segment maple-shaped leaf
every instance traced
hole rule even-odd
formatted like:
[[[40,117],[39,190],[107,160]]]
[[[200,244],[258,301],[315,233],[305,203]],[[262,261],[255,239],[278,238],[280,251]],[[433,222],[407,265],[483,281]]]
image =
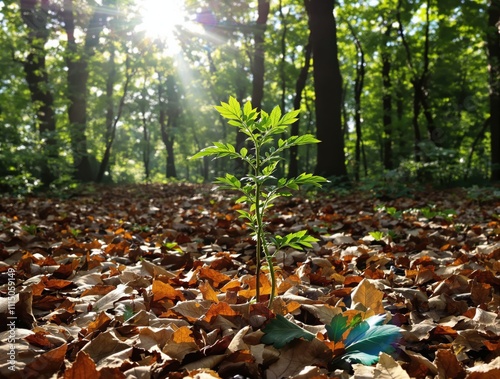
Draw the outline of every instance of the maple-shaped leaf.
[[[303,338],[309,341],[313,340],[316,336],[313,334],[293,323],[281,315],[277,315],[274,319],[269,322],[263,330],[265,334],[261,339],[261,342],[267,344],[273,344],[277,348],[282,348],[290,341],[297,338]]]

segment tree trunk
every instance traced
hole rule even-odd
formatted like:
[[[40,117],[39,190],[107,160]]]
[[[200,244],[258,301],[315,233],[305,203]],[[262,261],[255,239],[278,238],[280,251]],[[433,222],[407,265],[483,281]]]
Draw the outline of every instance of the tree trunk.
[[[67,53],[66,57],[67,69],[67,87],[69,104],[68,109],[68,114],[70,126],[70,133],[74,164],[75,171],[74,178],[79,181],[88,182],[94,179],[91,167],[89,154],[87,148],[86,128],[87,126],[87,83],[89,75],[88,64],[88,60],[94,53],[94,49],[97,45],[99,40],[99,35],[102,30],[106,17],[105,12],[101,13],[95,9],[86,28],[87,32],[83,49],[79,49],[75,37],[75,20],[73,0],[64,0],[64,8],[62,15],[65,29],[67,36]]]
[[[391,61],[390,54],[388,50],[388,44],[392,28],[392,24],[388,23],[386,31],[384,33],[384,41],[383,50],[381,55],[382,59],[382,71],[383,93],[382,103],[383,111],[383,128],[384,132],[383,141],[383,162],[385,170],[392,170],[394,166],[392,148],[392,93],[390,73],[391,71]]]
[[[30,92],[32,102],[36,110],[36,117],[37,127],[42,145],[42,160],[40,163],[40,178],[44,186],[51,184],[56,178],[55,173],[51,170],[50,163],[58,158],[58,150],[56,140],[56,121],[54,109],[54,99],[50,89],[48,75],[46,65],[46,54],[44,46],[47,41],[49,36],[49,32],[47,28],[47,23],[49,3],[48,0],[42,0],[40,4],[35,0],[21,0],[20,5],[21,15],[24,22],[29,29],[28,40],[30,50],[26,59],[23,63],[23,67]]]
[[[328,177],[337,177],[343,180],[347,178],[341,116],[342,106],[341,102],[342,96],[342,82],[338,58],[336,28],[336,23],[333,12],[334,8],[334,0],[304,0],[309,19],[309,27],[311,34],[315,96],[315,107],[317,130],[317,138],[322,141],[317,146],[317,161],[315,173]]]
[[[148,183],[150,179],[150,163],[151,141],[151,133],[149,129],[149,124],[151,116],[147,116],[149,112],[149,105],[146,100],[147,94],[147,85],[146,87],[147,79],[147,75],[145,72],[142,91],[142,95],[140,101],[138,102],[139,110],[140,115],[144,141],[143,146],[142,154],[145,173],[145,179]]]
[[[181,111],[178,93],[174,77],[168,74],[165,82],[166,88],[166,95],[167,103],[165,104],[163,100],[163,84],[160,77],[160,88],[159,92],[160,112],[159,119],[161,130],[162,140],[166,148],[167,153],[166,162],[166,178],[176,178],[177,176],[176,171],[174,149],[174,130],[178,125],[178,121]]]
[[[487,42],[489,70],[489,88],[490,110],[490,118],[489,120],[491,137],[491,179],[495,181],[500,180],[500,36],[499,32],[500,12],[500,0],[490,0],[488,11],[488,19]]]
[[[134,73],[130,68],[130,58],[127,53],[125,67],[125,82],[123,88],[123,93],[120,99],[116,116],[114,110],[114,102],[113,98],[116,81],[115,52],[114,45],[110,51],[110,58],[109,62],[110,66],[110,70],[106,86],[106,94],[108,103],[106,117],[106,136],[105,134],[106,144],[105,151],[97,176],[97,181],[99,184],[103,180],[106,170],[109,170],[109,163],[111,155],[111,150],[115,139],[117,126],[122,114],[125,103],[125,99],[127,95],[129,85]]]
[[[258,17],[254,26],[254,52],[251,66],[252,76],[252,93],[251,102],[253,107],[261,110],[264,91],[264,77],[265,69],[264,65],[265,61],[264,57],[265,53],[264,44],[266,27],[270,9],[270,2],[267,0],[258,0]],[[236,138],[236,147],[238,151],[243,147],[247,136],[244,134],[238,131]],[[236,171],[240,171],[244,170],[243,163],[239,160],[235,160]]]
[[[310,67],[311,59],[311,52],[312,52],[310,40],[310,35],[309,37],[309,41],[304,50],[305,55],[305,59],[304,64],[301,70],[297,79],[295,88],[294,109],[296,110],[301,108],[302,96],[303,91],[306,85],[307,80]],[[291,178],[298,176],[298,146],[291,146],[290,151],[289,166],[288,177]],[[299,130],[300,118],[292,124],[291,129],[291,135],[299,135]]]
[[[359,175],[361,157],[362,139],[361,116],[361,97],[363,89],[365,73],[365,63],[364,52],[361,44],[355,33],[355,31],[349,23],[350,30],[354,38],[357,52],[358,60],[356,63],[356,73],[354,93],[355,107],[355,129],[356,133],[355,152],[355,161],[354,172],[356,181],[360,181],[360,173]],[[365,154],[363,154],[364,158],[365,177],[367,172],[367,167]]]
[[[108,64],[109,64],[109,70],[106,82],[106,97],[107,101],[106,118],[105,147],[105,151],[99,169],[96,180],[98,183],[102,182],[105,173],[108,168],[112,144],[114,140],[116,130],[115,125],[113,122],[115,117],[114,112],[114,102],[113,98],[114,92],[114,87],[116,83],[116,74],[115,51],[114,43],[111,43],[110,56]]]
[[[421,161],[420,141],[422,141],[418,119],[422,110],[426,119],[429,138],[436,146],[441,146],[441,136],[434,124],[434,120],[428,100],[429,60],[429,48],[430,40],[429,36],[430,22],[429,16],[431,1],[427,0],[426,7],[426,20],[423,59],[423,69],[420,75],[417,71],[413,62],[409,44],[405,36],[401,18],[401,14],[402,0],[399,0],[397,8],[398,30],[406,53],[407,63],[410,69],[412,77],[411,81],[414,91],[413,108],[414,112],[412,121],[415,139],[414,143],[415,161]]]

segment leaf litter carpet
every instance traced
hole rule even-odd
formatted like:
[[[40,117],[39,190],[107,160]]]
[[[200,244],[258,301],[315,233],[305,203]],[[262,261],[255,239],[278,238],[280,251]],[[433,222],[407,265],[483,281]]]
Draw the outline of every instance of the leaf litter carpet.
[[[364,191],[339,196],[326,193],[300,194],[282,199],[272,210],[267,219],[269,233],[284,234],[305,229],[320,240],[313,249],[277,251],[274,258],[278,279],[277,297],[270,309],[265,302],[271,290],[265,270],[261,278],[261,302],[255,302],[255,245],[245,224],[237,218],[235,196],[208,186],[179,184],[162,186],[95,187],[66,198],[34,197],[0,198],[0,377],[13,378],[346,378],[500,378],[500,200],[487,191],[475,197],[467,190],[430,191],[403,198],[382,200]],[[339,312],[350,318],[387,314],[390,323],[401,328],[401,336],[391,353],[381,353],[378,364],[367,367],[358,363],[336,368],[331,362],[342,353],[342,346],[334,346],[325,339],[325,326]],[[317,336],[310,341],[295,339],[279,349],[261,342],[264,327],[279,314]],[[15,320],[15,342],[12,330],[11,320]]]

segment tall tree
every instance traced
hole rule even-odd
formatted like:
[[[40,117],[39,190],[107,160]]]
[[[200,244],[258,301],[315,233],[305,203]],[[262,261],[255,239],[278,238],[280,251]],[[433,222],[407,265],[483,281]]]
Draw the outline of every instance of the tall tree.
[[[258,0],[258,16],[254,26],[253,24],[254,46],[253,56],[251,60],[252,84],[252,91],[251,102],[254,107],[260,110],[262,106],[262,102],[264,95],[265,54],[265,34],[270,8],[270,4],[269,0]],[[236,145],[239,150],[243,147],[246,137],[246,135],[238,131],[237,136]],[[242,169],[242,163],[235,161],[237,171],[238,170]]]
[[[360,176],[359,172],[360,168],[361,152],[363,149],[363,159],[365,174],[366,177],[367,173],[367,166],[366,155],[364,151],[362,135],[361,100],[364,85],[365,73],[365,54],[359,38],[358,38],[354,29],[351,24],[348,24],[351,32],[355,41],[357,54],[356,69],[356,73],[354,91],[355,108],[354,110],[355,114],[354,117],[356,137],[355,150],[355,159],[354,172],[355,180],[359,182]]]
[[[20,8],[22,19],[28,28],[28,39],[29,51],[23,62],[23,67],[30,92],[32,101],[36,111],[36,121],[41,142],[42,142],[42,150],[40,166],[40,178],[45,185],[52,183],[55,178],[55,173],[51,170],[50,162],[57,159],[58,154],[58,150],[56,142],[56,119],[54,109],[54,98],[51,92],[46,63],[46,57],[45,46],[49,37],[48,21],[49,15],[49,0],[20,0]]]
[[[111,44],[109,62],[109,71],[106,83],[106,97],[107,101],[106,118],[105,145],[105,151],[97,175],[96,182],[102,182],[106,171],[109,170],[109,165],[111,154],[111,150],[115,139],[117,126],[123,112],[125,104],[125,100],[127,96],[130,82],[135,73],[135,69],[131,68],[131,60],[130,55],[126,52],[125,65],[125,81],[123,85],[123,91],[120,97],[117,110],[115,112],[114,95],[114,91],[117,81],[117,77],[115,57],[116,52],[114,43],[112,41]]]
[[[499,31],[500,19],[500,0],[490,0],[488,10],[487,48],[488,50],[489,87],[490,113],[491,149],[491,179],[496,181],[500,180],[500,35]]]
[[[300,109],[303,95],[302,95],[308,78],[311,60],[311,49],[310,36],[309,41],[305,47],[304,52],[305,60],[298,77],[296,81],[295,90],[295,95],[293,103],[294,107],[296,110]],[[290,149],[288,177],[291,178],[298,176],[298,146],[292,146]],[[299,129],[300,117],[291,125],[291,135],[299,135]]]
[[[392,22],[387,22],[385,26],[385,30],[383,34],[383,40],[381,57],[382,61],[382,76],[383,94],[382,98],[383,120],[383,162],[385,170],[390,170],[394,168],[392,148],[392,89],[390,73],[391,73],[391,55],[389,51],[389,44],[392,27]]]
[[[315,102],[315,107],[317,130],[317,138],[323,142],[318,143],[317,154],[317,161],[315,173],[327,177],[332,176],[345,179],[347,175],[345,160],[344,144],[341,115],[342,107],[342,81],[338,57],[336,22],[333,12],[334,8],[334,0],[305,0],[306,9],[309,19],[309,27],[311,34],[311,42],[313,61],[314,88],[316,97]]]
[[[412,123],[414,131],[414,145],[415,161],[420,161],[421,157],[420,145],[422,138],[419,123],[419,117],[422,110],[427,122],[427,128],[429,139],[437,146],[441,146],[440,134],[437,130],[432,112],[430,108],[428,96],[429,94],[429,78],[430,72],[429,68],[430,62],[430,18],[431,0],[426,0],[426,17],[424,31],[424,50],[422,56],[422,71],[417,70],[418,65],[414,62],[410,46],[406,36],[402,20],[402,0],[398,0],[397,8],[398,30],[406,55],[407,64],[412,74],[411,81],[413,88],[413,114]]]
[[[83,46],[79,46],[75,33],[77,29],[76,14],[80,12],[75,8],[73,0],[64,0],[62,15],[63,22],[67,37],[67,47],[66,60],[67,68],[68,114],[70,126],[71,144],[75,171],[74,175],[75,179],[86,182],[94,180],[87,144],[86,130],[87,126],[87,84],[89,76],[89,59],[94,53],[99,41],[99,37],[109,14],[104,8],[97,5],[91,7],[91,12],[88,23],[81,28],[86,30]]]
[[[175,130],[178,126],[179,117],[181,113],[180,98],[174,76],[170,74],[168,74],[164,83],[162,81],[162,77],[159,76],[160,81],[159,86],[159,94],[160,114],[159,119],[161,130],[162,140],[165,145],[167,153],[166,162],[166,178],[177,178],[174,150]],[[165,93],[163,87],[163,86],[165,86]]]

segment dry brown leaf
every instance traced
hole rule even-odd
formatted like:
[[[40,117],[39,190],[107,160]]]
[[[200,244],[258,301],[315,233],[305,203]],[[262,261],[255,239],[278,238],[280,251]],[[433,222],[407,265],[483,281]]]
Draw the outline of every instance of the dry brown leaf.
[[[90,358],[88,354],[81,350],[77,355],[75,361],[69,369],[64,372],[64,379],[86,379],[91,378],[96,379],[100,379],[101,377],[100,373],[97,370],[94,361]]]
[[[498,379],[500,376],[500,357],[496,357],[494,360],[487,364],[481,364],[467,370],[467,374],[466,379]]]
[[[231,279],[229,276],[222,273],[213,269],[206,267],[200,267],[198,273],[199,278],[202,279],[206,279],[211,280],[214,288],[219,288],[220,284],[222,284],[230,281]]]
[[[108,293],[98,300],[93,304],[93,309],[99,311],[105,311],[111,309],[115,307],[115,303],[122,298],[130,296],[134,289],[124,284],[119,284],[116,289]]]
[[[383,292],[376,288],[377,287],[367,279],[363,279],[351,294],[352,304],[361,303],[366,309],[370,309],[377,314],[385,312],[382,301],[384,294]]]
[[[185,299],[181,291],[177,290],[169,284],[163,282],[159,280],[153,280],[152,286],[153,300],[154,301],[165,299],[175,300],[177,299],[181,301]]]
[[[187,354],[194,352],[199,350],[199,347],[192,335],[192,331],[187,326],[183,326],[174,331],[167,342],[163,347],[162,351],[170,357],[177,359],[180,363]]]
[[[65,355],[67,351],[67,343],[59,347],[42,354],[37,357],[31,362],[25,366],[21,373],[22,377],[25,379],[40,379],[51,378],[60,368],[64,362]]]
[[[223,302],[220,302],[216,304],[212,304],[206,314],[203,320],[209,323],[210,323],[218,316],[227,317],[236,316],[239,314],[231,308],[227,303]]]
[[[204,300],[208,300],[217,303],[219,302],[219,300],[216,293],[213,288],[208,282],[207,280],[199,285],[199,288],[202,294]]]
[[[108,356],[127,349],[130,347],[127,343],[123,342],[116,336],[114,331],[112,330],[100,334],[83,347],[81,351],[85,353],[91,358],[91,360],[97,364],[102,359]]]
[[[410,379],[409,375],[392,357],[385,353],[381,353],[379,360],[374,371],[374,378],[381,379]]]
[[[436,358],[434,362],[438,370],[438,374],[440,378],[446,378],[463,379],[466,373],[464,369],[457,359],[455,355],[452,350],[439,349],[436,353]]]
[[[311,341],[298,340],[289,344],[284,348],[280,350],[280,355],[278,361],[270,365],[266,372],[266,378],[271,379],[275,379],[298,375],[305,366],[314,365],[324,365],[331,357],[331,351],[323,342],[315,338]]]

